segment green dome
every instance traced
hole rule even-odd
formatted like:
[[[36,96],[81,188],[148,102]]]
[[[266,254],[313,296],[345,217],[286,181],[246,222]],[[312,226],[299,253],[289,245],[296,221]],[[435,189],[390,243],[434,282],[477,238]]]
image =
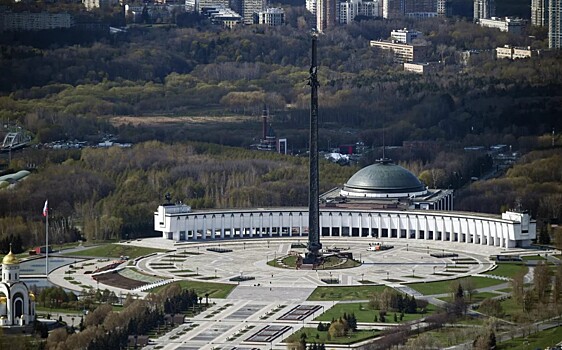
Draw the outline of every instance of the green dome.
[[[379,196],[387,194],[389,198],[394,194],[403,194],[403,196],[410,196],[424,194],[427,192],[426,188],[420,180],[416,176],[406,169],[396,164],[389,160],[381,160],[356,172],[347,182],[344,186],[344,190],[349,195],[362,196],[366,194],[375,194]]]

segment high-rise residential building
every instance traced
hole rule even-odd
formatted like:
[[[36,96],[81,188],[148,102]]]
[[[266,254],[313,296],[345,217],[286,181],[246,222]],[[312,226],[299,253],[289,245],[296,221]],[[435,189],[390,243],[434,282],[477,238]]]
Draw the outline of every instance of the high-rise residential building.
[[[483,19],[487,19],[492,17],[495,16],[495,0],[474,0],[474,20]]]
[[[257,14],[265,9],[266,4],[266,0],[242,0],[242,9],[241,14],[244,24],[254,24],[255,20],[257,24]]]
[[[338,22],[341,24],[347,24],[352,22],[356,16],[377,17],[382,15],[381,7],[382,1],[378,0],[346,0],[339,3],[338,12]]]
[[[545,26],[546,22],[546,17],[548,0],[531,0],[531,24],[535,26]]]
[[[548,34],[549,44],[549,48],[554,48],[558,49],[562,48],[562,32],[561,28],[562,12],[562,0],[550,0],[548,7],[548,21],[549,27]]]
[[[405,12],[405,0],[383,0],[383,17],[387,19],[397,18],[401,18],[404,16]]]
[[[317,31],[321,33],[328,28],[333,27],[336,23],[336,6],[337,0],[317,0],[316,7],[316,25]]]
[[[452,16],[452,7],[451,0],[437,0],[437,14],[438,16],[447,17]]]
[[[404,3],[404,9],[405,13],[415,13],[432,12],[436,12],[436,0],[405,0]]]

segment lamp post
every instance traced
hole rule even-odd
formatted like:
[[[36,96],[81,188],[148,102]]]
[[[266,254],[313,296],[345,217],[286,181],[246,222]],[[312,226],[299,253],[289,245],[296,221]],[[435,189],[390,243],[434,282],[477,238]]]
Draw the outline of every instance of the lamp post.
[[[215,277],[216,279],[217,277],[217,269],[214,269]]]
[[[199,274],[198,269],[200,268],[196,267],[196,273],[197,277]]]
[[[387,270],[386,274],[387,272],[387,282],[389,279],[389,273]]]
[[[436,266],[433,266],[433,274],[435,274],[435,272]]]
[[[406,249],[408,252],[408,242],[406,245]]]
[[[412,276],[414,279],[415,275],[415,269],[412,269]]]
[[[362,278],[361,281],[364,282],[364,273],[361,274]]]

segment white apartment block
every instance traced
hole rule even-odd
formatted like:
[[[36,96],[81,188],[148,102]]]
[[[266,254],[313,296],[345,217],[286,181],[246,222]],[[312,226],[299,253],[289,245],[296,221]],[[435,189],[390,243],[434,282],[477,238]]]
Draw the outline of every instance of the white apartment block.
[[[562,32],[561,28],[562,14],[562,0],[550,0],[548,8],[548,18],[549,30],[548,34],[549,44],[549,48],[554,48],[558,49],[562,48]]]
[[[474,0],[474,20],[481,19],[486,19],[495,16],[495,1],[493,0]]]
[[[347,24],[352,22],[356,16],[379,17],[382,15],[381,7],[382,3],[380,0],[370,0],[366,1],[358,0],[347,0],[339,3],[338,23],[342,24]]]
[[[68,13],[52,13],[42,12],[38,13],[22,12],[4,12],[0,14],[0,31],[30,31],[54,29],[69,28],[74,25],[73,17]]]
[[[479,23],[481,27],[486,27],[498,29],[504,32],[508,32],[516,34],[520,34],[522,30],[523,24],[523,20],[518,18],[511,18],[507,17],[503,19],[494,17],[488,19],[479,19]]]
[[[411,44],[414,40],[423,38],[423,33],[422,33],[418,31],[405,29],[395,30],[391,31],[391,40],[401,43],[406,44]]]
[[[258,12],[258,23],[267,25],[272,26],[277,26],[281,25],[285,23],[285,14],[283,8],[269,8],[264,11]]]

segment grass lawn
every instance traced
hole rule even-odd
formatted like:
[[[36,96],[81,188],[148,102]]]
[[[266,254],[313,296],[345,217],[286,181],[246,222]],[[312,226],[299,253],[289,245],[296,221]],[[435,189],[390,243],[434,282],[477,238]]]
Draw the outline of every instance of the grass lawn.
[[[443,281],[432,282],[426,283],[418,283],[408,284],[407,286],[425,295],[429,295],[449,293],[452,285],[457,285],[457,283],[468,280],[470,279],[476,289],[488,287],[500,284],[506,283],[506,281],[483,277],[472,276],[459,279]]]
[[[549,346],[553,346],[562,340],[562,327],[558,327],[540,332],[531,335],[526,338],[517,338],[499,343],[497,347],[498,350],[516,350],[539,349],[543,349]]]
[[[51,314],[51,318],[54,319],[53,313],[65,314],[82,314],[82,310],[70,309],[56,308],[52,308],[40,306],[36,305],[36,312],[38,313],[47,314]]]
[[[305,328],[307,327],[301,329],[286,339],[285,342],[296,340],[296,341],[300,340],[300,336],[304,333],[307,335],[306,342],[309,343],[317,342],[315,343],[336,344],[350,344],[365,340],[377,336],[379,332],[375,330],[358,330],[355,332],[351,333],[344,337],[333,338],[329,340],[327,339],[328,331],[318,331],[314,328]]]
[[[465,301],[472,303],[480,302],[488,298],[498,297],[500,295],[495,293],[489,292],[480,292],[482,293],[477,293],[472,296],[472,300],[469,300],[469,296],[465,296]],[[451,302],[453,299],[449,296],[440,298],[439,299],[447,302]]]
[[[307,300],[312,301],[320,301],[343,300],[367,300],[375,293],[381,292],[388,287],[381,285],[377,286],[367,285],[362,286],[347,286],[341,287],[325,286],[317,287]]]
[[[121,256],[128,256],[132,259],[142,256],[157,252],[164,252],[165,250],[158,249],[146,247],[130,246],[118,244],[108,244],[94,247],[77,252],[71,253],[66,253],[63,255],[73,256],[104,257],[113,258],[117,258]]]
[[[528,267],[522,264],[514,263],[499,263],[496,268],[490,271],[485,272],[485,274],[501,276],[512,278],[518,273],[522,271],[527,274]]]
[[[368,307],[368,303],[364,303],[340,303],[335,305],[319,316],[314,320],[323,322],[327,321],[329,322],[333,319],[337,319],[345,313],[349,314],[353,313],[359,322],[373,323],[375,316],[379,317],[379,310],[369,309]],[[436,311],[436,307],[430,303],[427,307],[427,311],[424,315],[420,313],[416,314],[405,314],[402,322],[406,322],[424,317]],[[386,323],[394,323],[394,312],[387,312]],[[398,318],[400,315],[397,311]]]
[[[521,257],[523,261],[541,260],[546,260],[546,258],[542,256],[538,255],[534,255],[532,256],[525,256]]]
[[[184,289],[194,289],[198,296],[204,297],[205,293],[209,293],[209,298],[223,298],[227,297],[230,293],[236,286],[235,284],[229,284],[208,282],[188,281],[181,281],[172,283],[170,284],[177,283]],[[156,294],[161,290],[167,286],[159,286],[148,291]]]

